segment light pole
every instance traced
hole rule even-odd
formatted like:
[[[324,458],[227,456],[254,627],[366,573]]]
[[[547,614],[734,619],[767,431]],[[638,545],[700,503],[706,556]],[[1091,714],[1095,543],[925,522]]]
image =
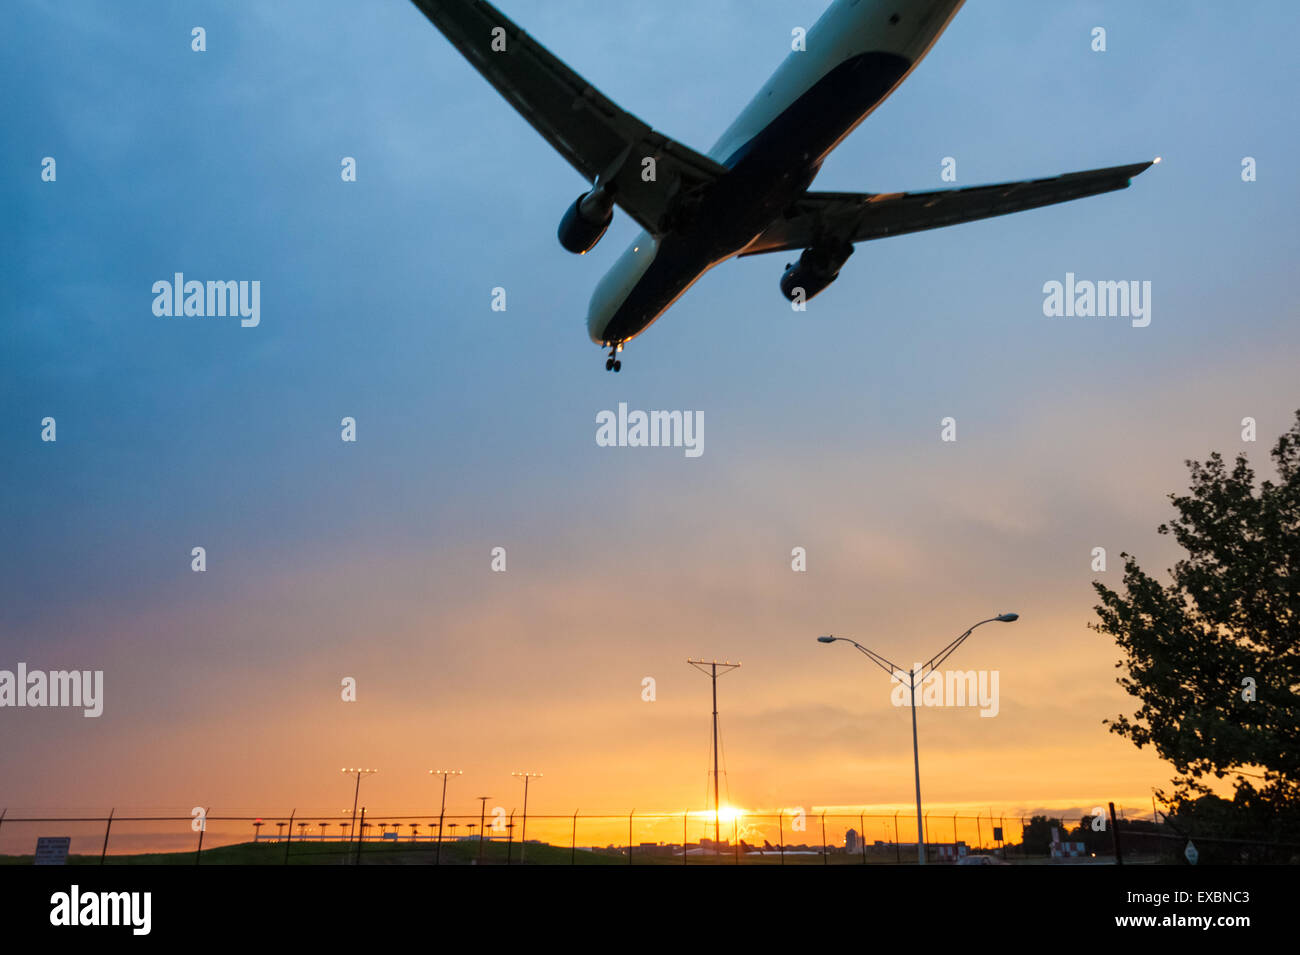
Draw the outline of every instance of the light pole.
[[[378,773],[378,769],[342,768],[340,772],[356,775],[356,785],[354,789],[354,804],[352,810],[352,819],[349,828],[349,840],[350,842],[355,828],[356,816],[357,802],[359,794],[359,786],[362,776]]]
[[[922,665],[908,672],[913,738],[915,791],[916,802],[918,863],[924,865],[926,861],[925,840],[923,828],[919,773],[919,754],[917,736],[915,690],[919,678],[923,683],[925,671],[933,672],[966,640],[977,627],[990,622],[1015,622],[1018,618],[1018,613],[1005,613],[976,623]],[[839,641],[850,643],[893,677],[901,679],[902,669],[852,639],[827,635],[817,637],[818,641],[827,644]]]
[[[447,777],[450,775],[463,775],[462,771],[440,770],[430,770],[428,774],[435,775],[441,775],[443,780],[442,791],[442,797],[440,809],[438,831],[438,839],[436,853],[435,864],[440,866],[440,853],[442,841],[443,823],[445,808],[445,800],[447,784]]]
[[[486,802],[492,796],[480,796],[481,804],[481,811],[479,831],[478,862],[481,866],[483,859],[483,846],[485,827],[485,812]]]
[[[521,845],[520,862],[523,863],[526,849],[526,832],[527,810],[528,791],[530,779],[536,777],[540,778],[544,774],[529,772],[513,772],[512,776],[523,778],[525,788],[524,792],[523,823],[521,835]]]

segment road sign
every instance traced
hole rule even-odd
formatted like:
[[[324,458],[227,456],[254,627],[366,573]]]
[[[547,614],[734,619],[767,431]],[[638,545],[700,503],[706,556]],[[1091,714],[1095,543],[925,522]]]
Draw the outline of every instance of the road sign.
[[[1193,843],[1189,840],[1184,850],[1184,854],[1190,865],[1196,865],[1199,857],[1199,853]]]
[[[70,837],[38,837],[34,860],[34,865],[62,865],[66,864],[70,841]]]
[[[1003,841],[1003,828],[999,826],[997,827],[993,827],[993,841]]]

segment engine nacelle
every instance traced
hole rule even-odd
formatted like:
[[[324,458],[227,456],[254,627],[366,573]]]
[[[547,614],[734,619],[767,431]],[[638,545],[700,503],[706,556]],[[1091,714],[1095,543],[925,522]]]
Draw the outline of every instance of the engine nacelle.
[[[832,245],[808,248],[802,254],[797,264],[788,264],[780,282],[781,291],[788,300],[807,302],[823,291],[837,278],[841,268],[854,251],[853,244],[846,243],[842,245]],[[802,297],[798,297],[801,289]]]
[[[556,233],[560,243],[566,250],[576,254],[585,254],[593,248],[605,234],[613,218],[613,200],[604,189],[599,188],[580,195],[566,212]]]

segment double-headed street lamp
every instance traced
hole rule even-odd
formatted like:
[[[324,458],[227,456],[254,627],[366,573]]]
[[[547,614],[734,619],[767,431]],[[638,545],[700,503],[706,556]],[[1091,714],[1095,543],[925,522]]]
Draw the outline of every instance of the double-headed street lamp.
[[[929,660],[917,668],[908,670],[909,687],[911,699],[916,803],[918,862],[922,865],[926,863],[919,776],[919,755],[917,737],[915,690],[918,682],[922,682],[927,671],[933,673],[971,634],[977,627],[990,622],[1014,622],[1020,616],[1016,613],[1004,613],[995,617],[980,621],[969,628]],[[893,677],[901,679],[902,669],[852,639],[827,635],[817,637],[818,641],[827,644],[839,641],[850,643]]]
[[[462,771],[440,770],[431,769],[428,774],[435,775],[441,775],[443,780],[442,791],[442,797],[440,809],[438,828],[438,839],[436,853],[435,864],[440,866],[440,852],[443,839],[443,823],[445,808],[445,800],[447,784],[447,777],[450,775],[463,775]]]

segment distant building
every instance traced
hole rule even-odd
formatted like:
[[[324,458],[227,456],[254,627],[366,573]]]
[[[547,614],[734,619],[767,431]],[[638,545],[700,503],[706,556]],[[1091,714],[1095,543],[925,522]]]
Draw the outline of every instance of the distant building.
[[[969,847],[965,841],[959,841],[955,843],[930,842],[926,844],[927,858],[932,860],[953,862],[968,854]],[[896,843],[876,840],[873,845],[874,850],[891,850],[897,853],[903,853],[916,854],[917,846],[916,842],[904,842]]]
[[[855,852],[858,847],[858,833],[851,828],[847,830],[845,837],[845,850],[850,853]]]
[[[640,856],[670,857],[680,851],[680,846],[672,844],[649,842],[641,842],[634,848],[635,855]]]

